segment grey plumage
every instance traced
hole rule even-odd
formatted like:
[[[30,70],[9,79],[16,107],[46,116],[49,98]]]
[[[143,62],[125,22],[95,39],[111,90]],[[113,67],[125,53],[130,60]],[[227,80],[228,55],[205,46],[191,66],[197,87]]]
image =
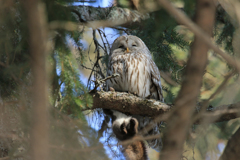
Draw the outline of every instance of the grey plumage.
[[[162,101],[164,101],[162,93],[161,81],[160,77],[160,73],[156,65],[153,60],[150,52],[142,40],[135,36],[130,35],[126,36],[122,36],[117,38],[114,42],[112,46],[109,58],[109,61],[107,75],[111,75],[117,73],[121,76],[114,79],[107,80],[108,87],[111,87],[118,91],[124,91],[134,93],[143,98],[148,97]]]
[[[108,67],[107,74],[108,76],[113,74],[117,72],[120,76],[113,79],[107,80],[107,88],[112,87],[117,91],[134,93],[140,97],[144,98],[148,97],[154,99],[159,100],[163,102],[164,100],[162,92],[161,82],[160,75],[158,68],[152,59],[151,53],[143,41],[139,38],[135,36],[129,35],[124,36],[120,36],[113,42],[109,57]],[[139,122],[139,129],[144,128],[151,120],[151,118],[139,116],[135,116]],[[149,140],[148,143],[152,148],[157,148],[161,147],[161,140],[159,139],[157,140]],[[159,132],[158,123],[155,128],[148,133],[150,134],[158,134]]]

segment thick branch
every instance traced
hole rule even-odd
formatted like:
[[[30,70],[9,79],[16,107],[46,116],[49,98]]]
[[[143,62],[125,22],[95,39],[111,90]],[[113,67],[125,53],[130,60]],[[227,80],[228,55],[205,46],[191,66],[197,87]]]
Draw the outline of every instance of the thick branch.
[[[93,95],[93,105],[92,109],[99,108],[108,109],[112,109],[120,111],[120,112],[132,114],[150,116],[155,116],[159,114],[166,113],[171,107],[159,101],[154,100],[150,99],[143,99],[132,94],[127,93],[123,92],[114,92],[108,91],[110,92],[98,92]]]
[[[153,117],[159,115],[167,114],[175,106],[171,105],[168,105],[164,103],[151,99],[145,99],[135,96],[135,95],[123,92],[114,92],[108,91],[110,92],[99,92],[92,94],[93,96],[93,106],[91,109],[101,108],[106,109],[112,109],[125,113],[134,114]],[[219,122],[226,121],[240,117],[240,102],[234,104],[224,105],[217,107],[209,107],[206,112],[206,113],[201,116],[200,118],[195,120],[195,124],[198,124],[203,120],[209,119],[210,122]],[[197,110],[195,110],[195,114],[199,114]],[[198,106],[197,108],[201,107],[202,106]]]
[[[143,13],[136,10],[132,10],[127,8],[113,7],[108,7],[104,8],[87,6],[76,6],[74,7],[70,7],[72,8],[72,12],[76,14],[80,22],[85,23],[98,20],[107,20],[111,22],[117,22],[121,24],[119,25],[126,27],[130,27],[134,24],[139,23],[144,20],[148,19],[150,17],[148,13]]]
[[[239,160],[240,154],[240,144],[239,146],[240,142],[240,126],[238,129],[233,135],[228,142],[226,147],[225,148],[225,149],[219,160]]]
[[[123,20],[123,23],[119,25],[121,26],[133,28],[133,24],[138,24],[147,19],[151,17],[150,16],[149,13],[160,9],[161,8],[157,5],[155,4],[150,7],[151,8],[146,8],[147,4],[144,9],[142,7],[143,12],[136,10],[126,8],[114,7],[108,7],[104,8],[88,6],[81,5],[77,6],[73,6],[69,7],[74,14],[76,14],[77,18],[80,22],[85,23],[93,21],[106,20],[112,21],[114,22]],[[222,23],[226,23],[224,19],[222,17],[220,11],[217,14],[217,20],[221,21]],[[178,24],[185,25],[185,23],[181,21],[178,21]],[[179,11],[184,11],[184,8],[178,8]],[[223,8],[220,9],[224,10]],[[154,3],[156,2],[151,2]]]
[[[168,122],[168,127],[164,135],[163,142],[163,146],[162,153],[160,156],[160,160],[176,160],[181,159],[181,155],[183,151],[183,146],[186,139],[188,130],[191,125],[192,115],[194,111],[194,107],[197,101],[202,83],[202,79],[206,65],[207,61],[207,53],[209,48],[206,42],[201,39],[197,34],[191,47],[191,54],[189,58],[187,63],[185,76],[180,90],[177,97],[175,101],[176,106],[171,115]],[[215,15],[215,7],[213,1],[203,0],[197,0],[196,11],[196,23],[206,32],[208,36],[212,35],[212,31],[214,23]],[[169,2],[165,0],[159,0],[159,3],[168,11],[173,8]],[[189,25],[190,23],[185,24]],[[173,14],[172,12],[169,13]]]

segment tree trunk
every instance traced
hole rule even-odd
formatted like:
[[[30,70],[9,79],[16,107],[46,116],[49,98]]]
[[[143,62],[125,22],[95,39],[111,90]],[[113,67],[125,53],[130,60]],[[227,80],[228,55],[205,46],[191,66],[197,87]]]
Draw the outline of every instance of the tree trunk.
[[[45,7],[40,1],[36,0],[25,0],[21,2],[25,5],[24,6],[28,17],[29,39],[29,43],[31,58],[31,65],[33,78],[32,93],[32,108],[33,110],[32,115],[31,144],[31,154],[33,160],[48,160],[48,123],[47,104],[48,98],[47,89],[48,85],[47,81],[46,60],[46,54],[47,32],[47,25],[45,11]]]

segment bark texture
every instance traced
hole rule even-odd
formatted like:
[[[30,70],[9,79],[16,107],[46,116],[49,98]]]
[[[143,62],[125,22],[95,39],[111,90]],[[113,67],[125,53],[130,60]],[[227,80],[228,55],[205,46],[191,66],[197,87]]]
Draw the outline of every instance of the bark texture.
[[[193,44],[191,48],[191,54],[189,59],[188,59],[185,76],[182,85],[181,89],[175,101],[175,108],[169,118],[168,127],[164,134],[163,141],[163,148],[160,157],[161,160],[180,160],[183,150],[183,145],[187,136],[187,132],[191,124],[191,119],[194,111],[194,107],[197,101],[202,83],[202,79],[206,65],[207,61],[207,53],[209,49],[208,45],[202,39],[197,36],[196,35]],[[205,0],[197,0],[195,20],[198,25],[210,36],[212,35],[212,31],[214,23],[215,15],[215,7],[213,1]],[[159,3],[168,9],[169,6],[167,1],[160,0]]]
[[[150,116],[154,116],[165,113],[170,110],[171,106],[156,100],[152,99],[144,99],[136,96],[132,94],[121,92],[114,92],[108,91],[110,92],[98,92],[94,94],[93,95],[93,105],[92,109],[99,108],[108,109],[112,109],[125,113],[140,115]]]
[[[45,11],[45,6],[38,0],[25,0],[21,2],[24,4],[25,10],[27,14],[27,20],[29,32],[29,45],[31,57],[32,58],[31,65],[33,77],[32,96],[32,109],[33,107],[32,116],[31,143],[31,155],[33,160],[48,160],[48,129],[47,98],[48,100],[47,91],[48,84],[47,82],[46,59],[47,26]]]
[[[175,105],[170,104],[166,104],[153,99],[145,99],[135,96],[135,95],[123,92],[113,92],[109,91],[109,92],[98,91],[98,92],[92,94],[93,98],[93,105],[91,109],[101,108],[106,109],[113,109],[124,113],[141,115],[144,116],[154,117],[160,115],[169,114],[171,110],[175,109]],[[240,102],[238,102],[238,103],[213,107],[208,107],[208,108],[204,114],[197,119],[196,118],[194,124],[198,124],[207,119],[209,123],[227,121],[240,117]],[[195,106],[198,104],[194,104],[195,115],[195,118],[197,114],[198,116],[198,112],[201,108],[201,106]]]
[[[240,144],[239,146],[240,142],[240,126],[238,129],[233,135],[228,142],[223,153],[219,159],[220,160],[239,160],[240,156]]]
[[[109,25],[113,27],[115,23],[119,23],[121,26],[128,27],[132,28],[132,25],[140,23],[140,22],[149,18],[150,18],[149,14],[145,12],[145,13],[140,12],[136,10],[132,10],[127,8],[113,7],[109,7],[103,8],[87,6],[77,6],[73,7],[70,7],[70,8],[74,14],[75,13],[80,23],[91,23],[91,21],[107,20],[110,23],[106,23],[106,21],[103,21],[107,24],[101,24],[104,25]],[[93,27],[96,27],[94,23]]]

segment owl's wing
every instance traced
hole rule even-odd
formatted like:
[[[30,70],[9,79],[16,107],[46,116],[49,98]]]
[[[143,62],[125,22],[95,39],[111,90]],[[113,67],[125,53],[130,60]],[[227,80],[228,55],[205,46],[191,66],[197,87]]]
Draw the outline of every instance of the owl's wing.
[[[150,60],[151,72],[151,79],[154,85],[156,86],[159,98],[160,101],[163,102],[164,102],[163,94],[162,91],[161,80],[160,73],[157,66],[156,65],[153,60]]]

